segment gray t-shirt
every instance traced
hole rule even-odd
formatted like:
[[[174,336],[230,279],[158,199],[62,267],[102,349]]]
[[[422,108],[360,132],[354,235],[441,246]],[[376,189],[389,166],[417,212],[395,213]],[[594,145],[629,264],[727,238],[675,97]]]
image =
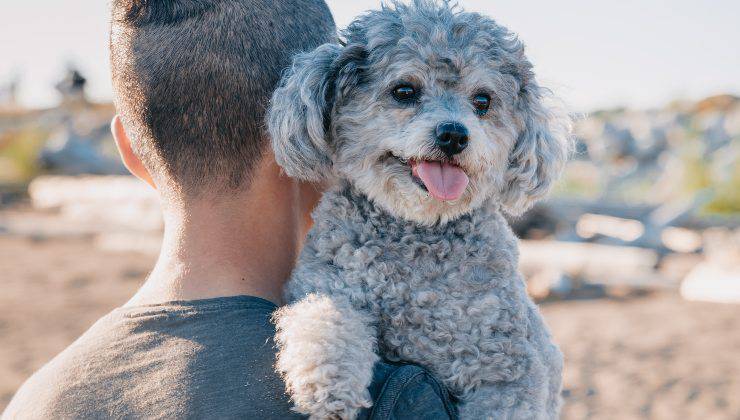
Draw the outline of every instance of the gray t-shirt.
[[[3,414],[2,418],[232,418],[287,419],[301,417],[290,410],[290,402],[284,391],[284,385],[274,370],[275,350],[272,338],[275,330],[269,318],[276,307],[270,302],[256,297],[239,296],[117,309],[99,320],[76,341],[29,379],[19,390]],[[370,387],[376,406],[362,414],[361,418],[384,419],[413,418],[455,418],[455,410],[446,391],[427,373],[416,366],[396,366],[383,363],[376,367],[374,383]]]

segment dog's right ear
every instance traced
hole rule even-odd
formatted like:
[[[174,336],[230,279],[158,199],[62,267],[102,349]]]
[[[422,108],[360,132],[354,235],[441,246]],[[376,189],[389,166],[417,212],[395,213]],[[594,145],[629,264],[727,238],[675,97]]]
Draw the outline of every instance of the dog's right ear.
[[[331,113],[337,94],[337,79],[342,70],[341,57],[344,48],[337,44],[324,44],[312,52],[296,55],[292,66],[284,75],[279,86],[273,94],[270,107],[267,114],[267,124],[276,160],[289,176],[308,181],[322,181],[331,173],[331,158],[332,152],[330,142]]]

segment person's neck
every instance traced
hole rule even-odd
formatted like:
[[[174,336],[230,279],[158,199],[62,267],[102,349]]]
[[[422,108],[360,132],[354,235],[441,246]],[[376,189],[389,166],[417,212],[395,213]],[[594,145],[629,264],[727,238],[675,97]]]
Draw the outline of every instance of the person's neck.
[[[164,205],[165,225],[163,243],[159,259],[145,284],[126,306],[243,295],[257,296],[281,304],[282,286],[289,276],[309,226],[307,219],[304,187],[281,175],[274,163],[260,167],[248,190],[230,197],[213,200],[201,199],[184,202],[169,202]]]

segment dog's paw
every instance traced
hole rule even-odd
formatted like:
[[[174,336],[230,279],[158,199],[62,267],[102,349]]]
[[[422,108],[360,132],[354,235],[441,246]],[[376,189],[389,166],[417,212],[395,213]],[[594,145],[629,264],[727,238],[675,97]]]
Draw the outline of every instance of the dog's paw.
[[[310,295],[300,301],[280,309],[274,316],[277,330],[276,340],[279,350],[276,367],[283,377],[289,394],[294,402],[296,411],[316,419],[351,419],[356,417],[360,410],[371,406],[372,402],[367,389],[371,381],[373,367],[379,357],[375,354],[376,336],[369,316],[352,308],[345,300],[315,295]]]

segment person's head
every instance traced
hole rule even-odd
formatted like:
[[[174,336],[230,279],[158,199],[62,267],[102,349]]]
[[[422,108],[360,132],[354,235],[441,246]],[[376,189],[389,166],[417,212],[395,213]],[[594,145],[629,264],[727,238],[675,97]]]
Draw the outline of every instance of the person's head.
[[[266,0],[113,0],[110,44],[112,76],[118,117],[113,121],[113,131],[124,161],[132,172],[158,188],[183,197],[225,194],[248,187],[262,159],[270,156],[263,120],[265,109],[283,70],[296,52],[308,50],[335,39],[334,21],[323,0],[270,1]]]

